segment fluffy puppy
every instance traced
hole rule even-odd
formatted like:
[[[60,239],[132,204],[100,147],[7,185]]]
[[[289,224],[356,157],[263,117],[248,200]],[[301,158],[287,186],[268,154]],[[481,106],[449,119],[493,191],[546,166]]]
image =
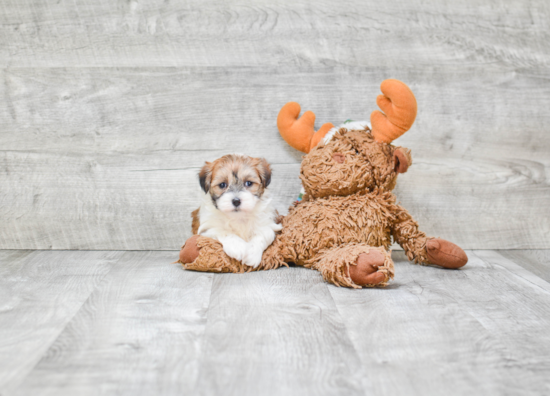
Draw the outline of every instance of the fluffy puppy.
[[[206,162],[199,174],[200,185],[205,194],[198,213],[194,212],[194,222],[199,228],[193,232],[219,241],[227,255],[247,265],[255,268],[260,264],[264,250],[274,241],[276,231],[280,231],[282,227],[276,223],[277,213],[272,206],[267,189],[271,179],[271,171],[270,166],[264,158],[254,158],[238,154],[230,154],[222,157],[212,162]]]

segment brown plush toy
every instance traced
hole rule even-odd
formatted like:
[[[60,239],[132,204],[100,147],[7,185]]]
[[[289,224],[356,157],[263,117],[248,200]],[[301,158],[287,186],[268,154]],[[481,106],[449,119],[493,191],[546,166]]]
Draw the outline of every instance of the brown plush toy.
[[[287,103],[280,111],[277,122],[281,135],[293,147],[306,153],[303,159],[300,176],[305,192],[302,201],[291,208],[282,221],[283,229],[264,253],[260,267],[253,269],[227,256],[220,243],[212,239],[196,235],[189,239],[180,251],[180,261],[186,269],[219,272],[247,272],[252,270],[273,269],[292,262],[298,265],[318,270],[327,281],[336,285],[357,288],[364,286],[385,286],[394,275],[394,268],[389,249],[393,240],[401,245],[410,260],[423,265],[431,264],[454,269],[467,264],[467,256],[460,247],[443,239],[427,237],[406,209],[397,204],[393,192],[398,174],[406,172],[411,163],[410,150],[389,144],[409,129],[416,118],[416,100],[411,90],[402,82],[395,80],[385,80],[380,87],[384,95],[378,96],[377,103],[384,113],[376,111],[371,114],[372,131],[366,124],[354,123],[338,128],[326,123],[317,133],[313,127],[316,115],[307,111],[299,120],[300,107],[296,102]],[[194,235],[197,227],[194,223]]]

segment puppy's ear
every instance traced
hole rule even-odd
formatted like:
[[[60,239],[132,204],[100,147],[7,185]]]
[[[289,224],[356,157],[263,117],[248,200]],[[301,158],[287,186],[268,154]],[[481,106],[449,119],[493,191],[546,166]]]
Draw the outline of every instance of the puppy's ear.
[[[271,181],[271,174],[272,174],[270,165],[269,164],[264,158],[260,158],[260,161],[258,167],[260,179],[261,179],[263,187],[266,188],[268,187]]]
[[[208,162],[206,162],[204,166],[202,168],[199,173],[199,180],[201,188],[203,189],[205,193],[209,192],[212,175],[212,163]]]

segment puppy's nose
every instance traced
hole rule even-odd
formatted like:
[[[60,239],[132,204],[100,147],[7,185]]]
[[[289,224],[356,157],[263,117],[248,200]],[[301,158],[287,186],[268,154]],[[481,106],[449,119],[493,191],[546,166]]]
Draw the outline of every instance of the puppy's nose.
[[[241,202],[242,201],[238,198],[235,198],[232,200],[232,204],[236,207],[240,206]]]

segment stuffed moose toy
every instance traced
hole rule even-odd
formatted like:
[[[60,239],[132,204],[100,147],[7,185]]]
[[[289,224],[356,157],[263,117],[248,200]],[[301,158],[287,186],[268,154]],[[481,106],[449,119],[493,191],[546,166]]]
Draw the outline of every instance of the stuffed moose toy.
[[[407,210],[396,203],[396,198],[392,191],[395,187],[398,174],[405,173],[412,162],[409,149],[392,146],[391,142],[406,132],[415,120],[417,108],[416,100],[411,90],[402,82],[392,79],[383,81],[377,103],[383,113],[375,110],[371,115],[371,127],[366,123],[349,123],[337,128],[329,123],[314,131],[315,115],[309,111],[298,118],[301,108],[296,102],[287,103],[280,111],[277,122],[280,133],[289,145],[305,153],[301,166],[300,178],[305,192],[301,201],[290,208],[288,214],[282,218],[282,231],[278,232],[274,241],[264,252],[260,265],[256,268],[249,267],[226,255],[218,241],[197,234],[187,240],[180,253],[180,262],[189,270],[236,273],[272,269],[291,263],[320,271],[325,280],[336,285],[354,288],[378,286],[385,286],[394,275],[394,266],[389,249],[393,240],[403,248],[408,258],[416,264],[437,266],[454,269],[464,266],[468,260],[464,251],[456,245],[443,239],[427,237]],[[197,233],[198,224],[193,224],[193,234]]]

